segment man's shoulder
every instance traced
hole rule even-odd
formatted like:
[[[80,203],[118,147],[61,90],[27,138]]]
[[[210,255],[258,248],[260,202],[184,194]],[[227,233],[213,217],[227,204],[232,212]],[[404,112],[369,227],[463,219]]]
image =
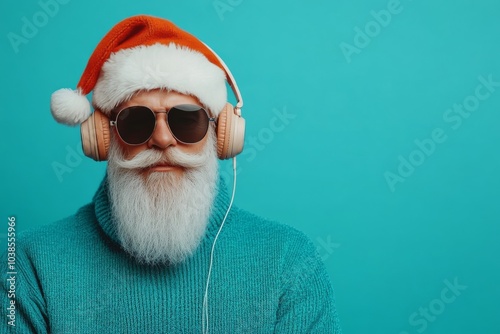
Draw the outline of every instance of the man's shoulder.
[[[291,226],[268,218],[263,217],[241,208],[237,207],[233,207],[231,210],[231,216],[233,224],[240,228],[263,230],[273,232],[273,233],[280,232],[292,235],[303,236],[304,234],[298,230]]]
[[[93,204],[87,204],[82,207],[74,214],[54,222],[24,230],[18,234],[18,244],[30,248],[34,247],[49,246],[56,247],[61,244],[66,240],[71,239],[77,239],[88,238],[91,234],[95,232],[95,224],[93,224],[94,210]]]
[[[244,210],[237,208],[233,212],[229,225],[223,229],[224,242],[231,251],[232,256],[236,257],[257,259],[261,268],[270,268],[284,276],[284,280],[299,275],[312,274],[325,275],[323,264],[316,247],[310,238],[304,233],[289,225],[264,218]]]
[[[312,247],[312,242],[304,233],[289,225],[273,220],[262,217],[243,209],[237,207],[232,209],[232,218],[230,226],[228,229],[232,234],[237,235],[246,240],[253,240],[257,239],[265,241],[273,240],[275,243],[293,245],[300,245],[308,247]]]

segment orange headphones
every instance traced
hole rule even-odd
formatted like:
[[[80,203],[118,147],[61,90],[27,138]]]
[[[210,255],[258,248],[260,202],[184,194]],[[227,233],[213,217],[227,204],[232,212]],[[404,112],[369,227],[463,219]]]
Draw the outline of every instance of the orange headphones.
[[[241,109],[243,106],[243,100],[235,80],[230,70],[219,56],[205,44],[205,45],[221,63],[227,76],[227,80],[237,101],[236,106],[232,106],[228,101],[218,116],[217,121],[217,154],[219,158],[223,160],[232,158],[242,152],[244,143],[245,127],[245,121],[241,114]],[[81,135],[83,152],[86,156],[98,161],[103,161],[107,160],[110,138],[110,129],[109,118],[99,110],[95,110],[91,116],[81,124]]]

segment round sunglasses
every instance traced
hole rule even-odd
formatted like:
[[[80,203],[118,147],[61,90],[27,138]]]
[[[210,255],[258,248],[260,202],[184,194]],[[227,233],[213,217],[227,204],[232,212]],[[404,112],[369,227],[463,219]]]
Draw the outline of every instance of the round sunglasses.
[[[206,110],[199,106],[188,104],[181,104],[173,107],[165,111],[154,111],[145,106],[132,106],[124,108],[118,112],[115,121],[110,121],[110,126],[115,126],[120,137],[124,142],[130,145],[141,145],[148,141],[152,136],[156,126],[156,113],[165,113],[167,117],[167,124],[172,134],[177,141],[186,144],[193,144],[202,140],[207,133],[210,121],[215,121],[215,118],[210,118]]]

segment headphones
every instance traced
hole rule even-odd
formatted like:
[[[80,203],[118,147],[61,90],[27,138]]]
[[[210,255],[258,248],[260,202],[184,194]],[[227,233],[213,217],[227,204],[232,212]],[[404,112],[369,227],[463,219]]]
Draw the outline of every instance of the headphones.
[[[222,160],[233,158],[243,151],[245,128],[245,121],[241,114],[241,109],[243,106],[243,100],[235,80],[230,70],[220,57],[206,44],[205,45],[216,57],[220,62],[223,67],[226,74],[227,80],[237,101],[236,106],[232,106],[228,101],[218,116],[216,121],[217,149],[218,158]],[[81,132],[82,148],[85,155],[97,161],[103,161],[107,160],[110,140],[110,129],[109,118],[99,110],[95,110],[91,116],[81,124]]]

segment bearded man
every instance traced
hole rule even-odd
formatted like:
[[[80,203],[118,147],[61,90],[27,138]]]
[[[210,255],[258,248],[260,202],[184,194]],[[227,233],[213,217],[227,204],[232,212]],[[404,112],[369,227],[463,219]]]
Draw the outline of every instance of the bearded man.
[[[82,140],[85,154],[97,160],[108,160],[107,172],[91,203],[82,207],[76,214],[54,224],[23,233],[17,240],[16,257],[16,289],[14,298],[9,293],[9,284],[4,280],[5,293],[2,307],[7,315],[14,308],[14,325],[5,321],[3,326],[24,333],[340,333],[330,280],[313,244],[301,233],[287,226],[265,220],[240,209],[231,207],[232,199],[218,173],[218,159],[234,158],[242,149],[244,124],[240,112],[242,101],[234,79],[220,58],[201,41],[164,19],[143,15],[126,19],[111,29],[94,51],[75,91],[64,89],[52,94],[51,111],[58,122],[73,125],[82,123]],[[235,108],[227,104],[226,79],[239,99]],[[91,92],[95,111],[89,118],[90,106],[85,96]]]

